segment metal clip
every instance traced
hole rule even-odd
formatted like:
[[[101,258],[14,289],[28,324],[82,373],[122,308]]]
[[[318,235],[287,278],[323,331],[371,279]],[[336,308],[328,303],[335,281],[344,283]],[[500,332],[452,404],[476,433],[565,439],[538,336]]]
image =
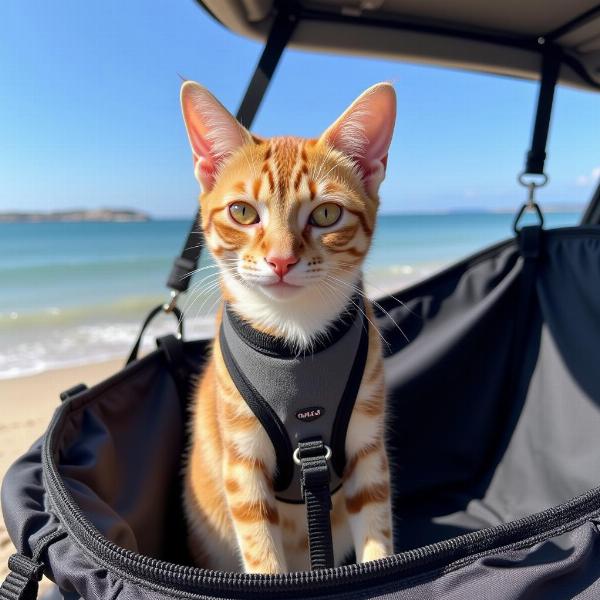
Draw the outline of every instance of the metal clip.
[[[163,311],[168,314],[174,311],[177,306],[177,302],[180,292],[172,290],[170,294],[170,299],[168,303],[163,304]]]
[[[535,200],[536,189],[546,185],[549,179],[547,175],[543,173],[538,176],[541,178],[538,182],[534,179],[527,180],[526,176],[531,174],[523,172],[518,177],[518,182],[528,190],[526,202],[522,205],[513,222],[513,231],[518,234],[520,230],[519,223],[523,215],[527,212],[533,212],[537,214],[539,221],[539,225],[543,227],[544,219],[541,209]]]

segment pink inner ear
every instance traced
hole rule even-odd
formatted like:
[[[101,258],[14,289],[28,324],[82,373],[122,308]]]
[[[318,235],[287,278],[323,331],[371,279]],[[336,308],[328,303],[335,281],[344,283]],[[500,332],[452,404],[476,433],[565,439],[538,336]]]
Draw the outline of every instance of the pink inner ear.
[[[190,140],[193,150],[195,157],[206,157],[210,156],[210,146],[201,136],[196,128],[192,128],[189,133],[190,133]]]
[[[190,128],[189,133],[190,141],[193,151],[193,161],[195,174],[202,185],[203,190],[207,191],[213,186],[216,173],[216,163],[212,156],[209,142],[202,137],[197,129]]]
[[[219,167],[234,151],[250,139],[250,134],[240,126],[234,118],[209,92],[199,85],[193,82],[185,82],[182,87],[181,96],[182,109],[185,123],[194,157],[195,174],[205,192],[210,190],[214,184],[215,177]]]
[[[214,184],[216,169],[215,155],[211,150],[211,145],[205,137],[207,131],[204,116],[195,110],[193,97],[182,95],[182,106],[187,130],[193,154],[193,159],[195,175],[201,184],[204,191],[211,189]]]
[[[363,179],[368,188],[375,192],[383,179],[387,162],[387,156],[393,133],[396,113],[396,97],[392,86],[388,84],[379,84],[374,86],[361,95],[333,125],[326,132],[324,136],[330,144],[353,159],[360,166]]]

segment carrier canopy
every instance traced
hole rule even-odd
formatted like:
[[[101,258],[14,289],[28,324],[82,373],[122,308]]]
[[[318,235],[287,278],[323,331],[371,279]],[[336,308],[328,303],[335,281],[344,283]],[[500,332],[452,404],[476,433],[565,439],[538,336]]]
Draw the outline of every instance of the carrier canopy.
[[[414,0],[297,0],[293,2],[278,0],[197,0],[198,4],[231,31],[253,39],[266,40],[274,22],[282,12],[299,23],[288,44],[295,49],[406,61],[528,79],[535,79],[539,71],[540,57],[550,47],[559,48],[565,55],[565,68],[561,75],[561,83],[597,91],[600,87],[600,5],[597,0],[538,0],[495,2],[468,0],[418,2]]]

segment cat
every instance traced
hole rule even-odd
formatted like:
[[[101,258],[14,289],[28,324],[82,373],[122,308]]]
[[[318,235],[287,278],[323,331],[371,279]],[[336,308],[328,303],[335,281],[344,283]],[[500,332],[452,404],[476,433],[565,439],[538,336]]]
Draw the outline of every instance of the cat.
[[[290,137],[259,138],[243,127],[210,92],[195,82],[185,81],[181,90],[182,112],[193,155],[195,176],[201,187],[200,201],[204,239],[219,268],[222,297],[234,313],[255,329],[281,339],[299,351],[309,350],[328,325],[337,319],[361,284],[361,268],[373,235],[379,199],[378,189],[383,179],[395,121],[396,97],[392,85],[383,82],[368,89],[317,139]],[[272,574],[309,569],[309,557],[305,506],[277,501],[273,487],[276,465],[275,450],[265,430],[238,391],[227,371],[218,336],[198,385],[193,411],[191,439],[186,468],[184,502],[191,554],[198,565],[213,569]],[[385,391],[381,342],[369,302],[363,303],[368,329],[368,351],[364,373],[349,424],[345,446],[347,459],[341,489],[332,495],[331,521],[336,565],[354,551],[358,563],[382,558],[393,552],[389,465],[384,445]],[[221,307],[217,317],[219,326],[224,313]]]

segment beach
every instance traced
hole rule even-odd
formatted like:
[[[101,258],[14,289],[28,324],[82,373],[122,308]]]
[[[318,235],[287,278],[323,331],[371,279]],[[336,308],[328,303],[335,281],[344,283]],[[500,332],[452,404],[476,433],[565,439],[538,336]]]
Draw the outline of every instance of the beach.
[[[28,449],[43,433],[60,401],[59,393],[80,382],[92,385],[102,380],[118,370],[122,365],[122,360],[112,360],[103,362],[47,371],[33,375],[0,380],[0,403],[2,410],[0,417],[0,481],[3,477],[10,465]],[[7,575],[7,560],[14,550],[4,526],[4,521],[0,518],[0,581]]]

